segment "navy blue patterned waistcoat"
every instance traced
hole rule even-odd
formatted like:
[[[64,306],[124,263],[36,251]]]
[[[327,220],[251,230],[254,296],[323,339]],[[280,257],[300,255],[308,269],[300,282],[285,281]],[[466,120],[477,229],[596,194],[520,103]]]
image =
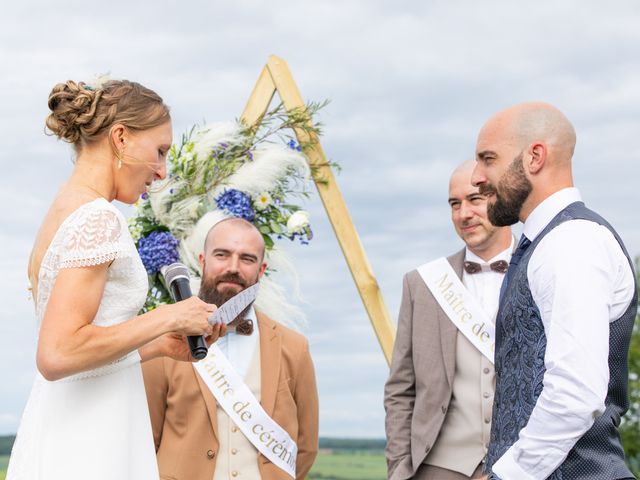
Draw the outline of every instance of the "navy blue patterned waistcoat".
[[[527,278],[527,267],[531,256],[541,239],[555,227],[568,220],[581,219],[595,222],[609,229],[615,237],[631,264],[631,260],[621,240],[613,228],[599,215],[586,208],[582,202],[575,202],[562,210],[533,241],[514,270],[499,309],[496,324],[496,350],[495,354],[496,388],[490,443],[486,468],[490,469],[497,460],[517,441],[520,430],[525,427],[543,387],[544,361],[546,346],[546,338],[539,310],[532,297]],[[621,417],[628,409],[628,350],[637,308],[637,294],[634,294],[631,304],[621,317],[610,324],[608,361],[610,377],[605,404],[606,410],[574,446],[565,460],[549,478],[556,480],[598,480],[634,478],[624,463],[624,455],[618,431]]]

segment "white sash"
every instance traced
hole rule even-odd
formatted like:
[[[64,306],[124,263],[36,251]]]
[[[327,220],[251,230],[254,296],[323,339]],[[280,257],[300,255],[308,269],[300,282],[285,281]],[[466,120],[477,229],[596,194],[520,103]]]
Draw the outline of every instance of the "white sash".
[[[264,410],[260,404],[217,345],[213,344],[209,347],[209,351],[206,358],[192,365],[201,377],[220,405],[251,443],[266,457],[275,465],[295,479],[296,471],[297,446],[286,431],[279,426]]]
[[[417,269],[423,280],[443,310],[458,329],[489,361],[494,362],[495,337],[495,326],[480,304],[464,285],[451,266],[445,258],[440,258],[421,266]]]

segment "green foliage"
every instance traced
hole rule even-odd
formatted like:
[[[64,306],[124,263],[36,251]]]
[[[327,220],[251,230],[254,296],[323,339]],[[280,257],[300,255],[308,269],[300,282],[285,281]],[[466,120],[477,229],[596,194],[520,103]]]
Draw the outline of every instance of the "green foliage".
[[[319,440],[319,447],[322,451],[323,449],[340,450],[348,450],[352,451],[357,450],[361,451],[365,450],[370,451],[383,451],[386,445],[386,439],[383,438],[379,439],[371,439],[365,438],[361,439],[343,438],[331,438],[321,437]]]
[[[315,119],[318,112],[329,104],[329,100],[325,100],[320,102],[308,102],[305,107],[292,109],[287,111],[284,107],[283,103],[279,103],[275,108],[267,111],[263,117],[259,119],[257,123],[246,127],[255,134],[254,144],[258,144],[271,141],[272,136],[276,135],[285,143],[295,138],[289,130],[304,134],[297,136],[305,138],[300,139],[300,146],[304,152],[314,148],[318,136],[322,135],[323,124]]]
[[[12,436],[0,436],[0,457],[5,455],[9,455],[11,453],[11,449],[15,440],[15,435],[10,435]]]
[[[629,388],[630,406],[629,410],[622,421],[620,431],[625,451],[627,462],[633,472],[636,476],[640,476],[640,315],[637,314],[630,346],[629,357]],[[640,257],[636,257],[636,262],[637,282],[640,286]]]
[[[5,480],[6,472],[9,460],[9,456],[15,439],[15,435],[9,436],[0,436],[0,480]]]
[[[9,456],[8,455],[0,454],[0,480],[5,480],[7,467],[8,467]],[[7,438],[5,437],[0,437],[1,438]]]
[[[256,124],[246,127],[251,131],[255,132],[255,139],[253,143],[257,144],[268,141],[269,137],[276,136],[286,143],[294,139],[299,141],[299,146],[306,155],[317,146],[317,138],[322,135],[323,124],[316,120],[317,112],[329,105],[329,99],[319,102],[308,102],[305,107],[301,107],[289,110],[285,109],[283,104],[279,103],[274,109],[268,110],[265,114]],[[339,173],[342,167],[337,163],[329,160],[326,164],[314,163],[310,165],[312,174],[316,182],[326,184],[327,180],[323,178],[320,169],[324,166],[329,166]],[[291,133],[294,132],[297,138]]]

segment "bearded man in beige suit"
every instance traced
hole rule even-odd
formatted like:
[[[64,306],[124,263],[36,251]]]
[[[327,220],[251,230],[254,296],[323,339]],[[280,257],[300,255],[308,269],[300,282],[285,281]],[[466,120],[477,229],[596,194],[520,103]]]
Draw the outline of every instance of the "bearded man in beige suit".
[[[492,362],[476,348],[449,318],[419,272],[415,269],[404,276],[403,293],[389,378],[385,387],[386,432],[387,438],[386,454],[389,479],[456,480],[482,477],[482,464],[488,448],[495,381],[495,374]],[[465,244],[465,248],[447,258],[455,274],[491,320],[496,318],[500,288],[513,248],[513,238],[509,227],[493,227],[487,217],[487,200],[470,182],[475,163],[471,161],[460,165],[452,174],[449,186],[449,201],[453,223],[456,231]]]
[[[281,480],[292,478],[259,452],[220,405],[201,377],[190,364],[160,359],[144,363],[143,370],[161,479],[188,480],[250,479]],[[296,478],[303,479],[311,468],[318,451],[318,400],[314,369],[305,338],[250,307],[246,311],[244,319],[258,325],[249,336],[230,331],[216,343],[267,414],[297,443]],[[199,296],[218,305],[259,281],[266,268],[263,237],[252,224],[242,219],[234,218],[220,221],[209,232],[200,259],[203,275]]]

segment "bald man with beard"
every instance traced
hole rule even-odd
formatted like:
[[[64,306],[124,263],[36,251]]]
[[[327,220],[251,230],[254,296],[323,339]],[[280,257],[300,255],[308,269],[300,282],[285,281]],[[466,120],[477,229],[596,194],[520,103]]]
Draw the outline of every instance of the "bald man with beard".
[[[245,435],[247,418],[243,414],[239,421],[194,366],[187,362],[148,361],[142,367],[161,479],[216,480],[242,479],[259,480],[291,480],[289,473],[278,466],[276,457],[285,458],[286,449],[269,438],[278,427],[285,431],[297,446],[297,455],[294,455],[296,480],[303,480],[309,472],[318,451],[318,399],[314,368],[306,338],[272,319],[251,305],[240,315],[242,323],[231,322],[229,332],[215,343],[221,351],[217,354],[211,349],[203,364],[213,355],[223,355],[238,378],[236,386],[245,386],[251,396],[238,392],[233,407],[250,401],[255,414],[258,401],[266,415],[253,428],[255,436]],[[219,222],[208,232],[200,259],[202,278],[199,297],[217,305],[222,305],[235,295],[259,282],[266,269],[264,239],[254,225],[242,218],[229,218]],[[257,434],[273,455],[259,448],[255,441]],[[230,388],[223,393],[234,395]],[[220,381],[225,375],[214,377]]]
[[[511,229],[494,227],[487,218],[487,199],[470,183],[475,162],[468,161],[456,168],[450,177],[448,198],[453,226],[464,244],[464,248],[445,259],[441,258],[410,271],[404,276],[402,300],[398,320],[398,327],[389,376],[385,388],[384,404],[386,412],[385,424],[387,436],[386,454],[389,480],[464,480],[480,478],[489,440],[494,387],[493,356],[490,349],[482,351],[473,342],[473,325],[479,325],[480,321],[465,321],[467,328],[455,320],[459,318],[446,307],[447,291],[471,297],[460,302],[473,311],[473,319],[485,318],[487,323],[492,323],[497,312],[499,291],[514,245]],[[446,265],[448,280],[434,283],[431,275],[424,275],[423,266]],[[453,282],[449,288],[441,288],[449,282]],[[477,311],[469,304],[477,303]]]
[[[564,114],[551,105],[537,102],[517,105],[495,114],[480,130],[476,150],[477,163],[471,180],[488,199],[488,218],[496,226],[512,225],[518,221],[524,222],[523,235],[513,256],[502,287],[496,326],[496,386],[490,444],[485,470],[491,479],[525,480],[544,479],[580,480],[634,479],[626,465],[618,429],[621,418],[628,409],[628,350],[637,308],[636,286],[631,260],[620,237],[606,220],[586,207],[572,180],[572,161],[576,140],[574,128]]]

